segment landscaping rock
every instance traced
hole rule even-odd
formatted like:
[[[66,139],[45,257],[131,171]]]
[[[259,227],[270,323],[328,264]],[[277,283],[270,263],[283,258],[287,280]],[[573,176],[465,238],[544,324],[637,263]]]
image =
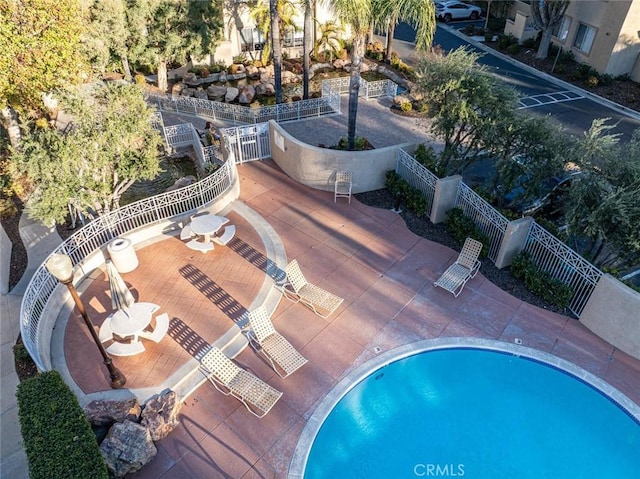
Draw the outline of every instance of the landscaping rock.
[[[200,87],[198,88],[197,88],[194,94],[194,97],[199,99],[203,99],[207,100],[208,99],[208,95],[207,91]]]
[[[233,101],[238,97],[239,93],[239,92],[238,88],[232,87],[228,87],[225,96],[225,102],[229,103]]]
[[[177,416],[180,406],[175,391],[169,391],[149,401],[142,412],[142,425],[147,427],[153,440],[158,441],[166,437],[178,424]]]
[[[246,67],[246,73],[247,77],[253,79],[258,78],[260,77],[260,73],[258,69],[258,68],[253,65],[249,65],[247,66]]]
[[[139,470],[148,463],[157,454],[157,450],[152,440],[149,430],[145,427],[139,424],[130,421],[126,421],[122,423],[117,423],[113,425],[100,447],[102,453],[110,473],[116,478],[122,478],[127,474],[135,472]]]
[[[207,88],[207,95],[210,100],[223,102],[227,91],[227,87],[216,85],[212,85]]]
[[[228,80],[228,76],[226,71],[222,71],[219,76],[218,81],[222,83],[226,83]]]
[[[195,93],[195,89],[193,88],[184,88],[182,91],[182,96],[189,97],[193,97]]]
[[[238,98],[239,103],[244,104],[250,104],[253,100],[256,95],[256,89],[251,85],[246,85],[241,88]]]
[[[263,96],[274,96],[275,94],[275,86],[271,83],[260,83],[255,87],[256,95]]]
[[[177,96],[182,94],[182,92],[186,87],[186,85],[184,83],[180,82],[174,85],[171,92],[172,96]]]
[[[328,63],[317,63],[312,65],[309,69],[309,73],[310,77],[314,76],[318,70],[327,70],[332,68],[332,65]]]
[[[338,69],[343,69],[346,65],[350,64],[350,60],[346,59],[338,59],[333,62],[333,68]]]
[[[182,81],[187,84],[196,84],[197,82],[197,77],[195,73],[191,72],[187,72],[182,76]]]
[[[174,184],[166,189],[166,192],[175,190],[192,184],[196,182],[197,178],[196,177],[192,175],[188,175],[188,176],[183,177],[176,180]]]
[[[109,426],[116,422],[123,422],[126,420],[138,422],[141,411],[141,407],[136,397],[120,401],[110,400],[96,400],[92,401],[84,407],[84,411],[87,418],[90,423],[95,426]]]

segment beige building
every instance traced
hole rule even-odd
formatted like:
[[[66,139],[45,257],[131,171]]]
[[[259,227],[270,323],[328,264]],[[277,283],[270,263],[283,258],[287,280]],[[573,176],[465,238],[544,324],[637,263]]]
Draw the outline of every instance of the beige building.
[[[561,23],[556,29],[552,41],[567,51],[572,51],[577,61],[591,65],[599,72],[615,76],[627,74],[635,81],[640,82],[640,0],[572,0]],[[517,0],[512,5],[505,28],[505,34],[512,34],[521,41],[536,36],[538,32],[531,17],[530,2]]]

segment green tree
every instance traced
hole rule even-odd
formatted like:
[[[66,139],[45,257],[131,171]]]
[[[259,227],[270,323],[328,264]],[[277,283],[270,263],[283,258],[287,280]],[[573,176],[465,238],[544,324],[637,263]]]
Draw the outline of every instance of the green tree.
[[[83,73],[87,70],[80,39],[83,24],[78,0],[0,0],[0,85],[0,100],[1,124],[7,130],[12,146],[17,147],[20,140],[19,115],[30,116],[42,116],[45,112],[42,95],[65,84],[81,82]]]
[[[132,45],[130,50],[137,62],[148,67],[157,66],[158,78],[158,88],[165,91],[168,85],[167,74],[167,65],[171,63],[185,63],[190,58],[203,56],[213,51],[222,31],[222,20],[221,3],[215,0],[206,0],[185,2],[178,0],[129,0],[128,10],[127,14],[132,35],[130,41]]]
[[[447,55],[433,54],[422,58],[417,65],[417,84],[426,101],[434,106],[431,130],[446,143],[439,165],[447,174],[460,173],[475,160],[482,150],[492,148],[496,131],[506,131],[509,125],[514,122],[514,112],[517,107],[517,93],[489,73],[486,68],[478,63],[479,54],[460,47]]]
[[[429,48],[435,31],[435,6],[433,0],[399,0],[395,1],[385,0],[372,0],[374,15],[378,21],[376,23],[383,27],[386,27],[387,33],[387,40],[386,59],[390,60],[392,51],[394,31],[398,21],[410,23],[416,31],[416,49],[424,51]]]
[[[87,19],[86,29],[82,36],[82,41],[87,51],[87,55],[91,64],[96,71],[103,74],[110,65],[116,62],[121,63],[123,72],[127,81],[132,78],[128,60],[127,40],[129,36],[126,11],[126,0],[103,0],[99,1],[83,0],[87,5],[85,15]]]
[[[72,203],[88,214],[92,211],[103,214],[119,206],[119,197],[137,179],[153,179],[159,171],[159,152],[163,139],[152,126],[152,111],[145,102],[139,88],[135,85],[108,85],[96,89],[94,94],[81,94],[79,90],[72,93],[64,93],[61,100],[65,110],[74,116],[73,126],[64,133],[51,128],[37,129],[24,136],[21,148],[12,150],[11,160],[20,172],[25,174],[37,188],[26,204],[33,217],[46,223],[65,222],[68,204]]]
[[[640,204],[638,200],[640,193],[640,129],[635,131],[630,142],[623,144],[619,144],[619,135],[610,133],[615,126],[604,124],[608,119],[595,119],[589,131],[576,143],[571,158],[581,169],[581,173],[571,187],[565,207],[565,211],[570,236],[590,240],[588,253],[594,263],[599,266],[630,266],[640,262]]]
[[[536,58],[541,59],[547,58],[548,53],[554,28],[559,25],[569,5],[569,0],[535,0],[530,3],[532,17],[537,28],[542,31],[542,38],[538,50],[536,54]]]

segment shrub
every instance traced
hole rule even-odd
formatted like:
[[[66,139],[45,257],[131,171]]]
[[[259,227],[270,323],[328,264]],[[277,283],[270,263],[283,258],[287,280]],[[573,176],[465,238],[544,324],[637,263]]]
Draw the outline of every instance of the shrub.
[[[107,468],[100,451],[94,434],[75,396],[56,371],[47,371],[19,384],[16,392],[19,408],[19,416],[24,443],[29,463],[29,474],[32,479],[48,478],[108,478]]]
[[[562,308],[566,308],[569,304],[573,295],[573,290],[561,281],[551,276],[548,272],[540,270],[527,252],[523,251],[513,257],[510,268],[511,272],[514,277],[522,280],[528,289],[543,299]]]
[[[443,172],[441,167],[439,165],[438,156],[430,145],[428,148],[425,144],[419,144],[414,154],[414,157],[417,161],[439,177],[443,177]]]
[[[475,29],[474,27],[473,34],[475,36],[483,36],[485,33],[485,31],[483,27],[476,27]]]
[[[566,63],[570,62],[575,61],[575,57],[573,51],[569,50],[563,50],[560,54],[558,60],[559,62]]]
[[[490,17],[487,22],[487,27],[490,31],[495,32],[503,31],[505,27],[506,23],[506,19],[504,18],[500,18]]]
[[[210,75],[210,71],[206,67],[202,67],[200,71],[200,74],[199,74],[201,78],[206,78]]]
[[[485,42],[489,42],[493,41],[493,36],[494,36],[492,32],[487,32],[489,31],[485,32],[484,37]]]
[[[234,75],[238,73],[238,66],[237,64],[233,64],[228,67],[227,72]]]
[[[247,62],[247,58],[246,53],[240,53],[232,58],[232,63],[239,64],[244,64]]]
[[[522,42],[522,47],[529,49],[533,49],[537,48],[536,43],[537,43],[535,38],[531,37],[526,39]]]
[[[594,88],[598,86],[599,85],[599,81],[598,77],[594,76],[589,76],[585,81],[585,85],[590,88]]]
[[[566,65],[563,63],[558,63],[555,68],[555,72],[561,74],[566,72]]]
[[[604,86],[606,86],[610,85],[614,82],[614,78],[612,75],[608,74],[603,74],[599,76],[599,85]]]
[[[140,85],[146,85],[146,79],[145,75],[141,74],[142,73],[138,73],[134,76],[134,80],[135,84]]]
[[[519,44],[517,43],[515,43],[510,45],[507,48],[507,52],[510,54],[517,54],[520,52],[521,48]]]
[[[499,49],[505,50],[506,49],[511,45],[516,44],[518,43],[517,39],[511,34],[507,35],[502,34],[498,36],[498,38],[497,45]]]
[[[622,82],[630,81],[630,76],[628,73],[624,73],[626,74],[619,75],[615,77],[614,76],[614,80],[619,81],[624,81]]]
[[[483,247],[481,254],[482,258],[487,256],[490,243],[489,237],[479,230],[473,220],[465,215],[462,209],[458,208],[453,208],[447,212],[445,223],[448,232],[460,243],[464,243],[465,239],[470,237],[483,243]]]
[[[414,212],[417,216],[421,216],[425,214],[427,209],[427,200],[423,193],[418,189],[411,186],[393,170],[386,171],[386,180],[385,185],[386,187],[394,197],[400,197],[405,203],[408,209]]]
[[[408,112],[412,111],[413,107],[411,102],[409,101],[405,101],[401,103],[400,107],[403,112]]]
[[[475,28],[473,24],[467,24],[464,29],[464,33],[469,36],[473,35],[474,31]]]

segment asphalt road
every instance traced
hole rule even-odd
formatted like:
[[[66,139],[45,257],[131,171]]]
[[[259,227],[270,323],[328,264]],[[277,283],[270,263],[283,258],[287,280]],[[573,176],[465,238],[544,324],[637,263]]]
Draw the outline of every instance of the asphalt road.
[[[484,26],[484,20],[474,22],[465,20],[456,22],[452,22],[446,26],[440,23],[437,27],[433,43],[441,46],[446,52],[462,46],[466,46],[477,52],[486,53],[479,61],[490,69],[489,70],[500,78],[506,83],[513,86],[525,97],[564,91],[567,91],[567,87],[549,80],[536,72],[529,69],[520,67],[493,54],[477,48],[451,32],[448,28],[462,28],[471,22],[479,26]],[[633,132],[640,127],[640,118],[635,118],[592,99],[585,97],[580,99],[562,102],[549,103],[527,109],[531,112],[540,115],[550,115],[560,122],[565,129],[572,134],[580,135],[589,129],[594,119],[601,118],[610,118],[612,123],[618,123],[614,131],[622,134],[621,141],[629,140]],[[394,38],[400,40],[413,43],[415,39],[415,32],[411,26],[405,23],[401,23],[396,28]],[[580,92],[572,86],[572,90]]]

